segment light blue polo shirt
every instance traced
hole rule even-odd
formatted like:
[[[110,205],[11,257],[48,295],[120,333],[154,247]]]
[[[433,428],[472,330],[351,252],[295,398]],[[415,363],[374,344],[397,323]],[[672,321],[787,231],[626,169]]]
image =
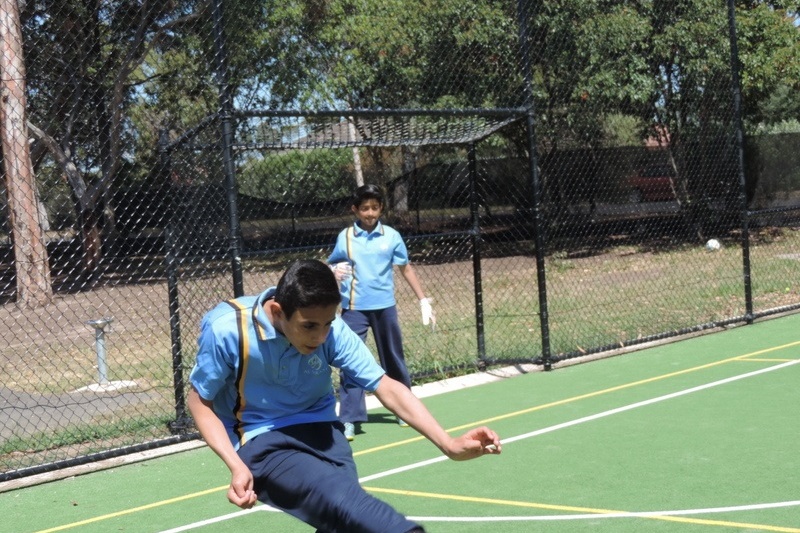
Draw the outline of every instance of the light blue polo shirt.
[[[281,333],[277,332],[267,317],[262,303],[274,295],[274,287],[257,296],[247,296],[221,303],[205,315],[202,321],[197,358],[189,379],[202,398],[213,402],[214,411],[224,424],[235,450],[256,435],[274,429],[297,424],[337,420],[331,366],[344,370],[351,381],[367,391],[374,391],[385,372],[359,337],[337,316],[325,341],[314,353],[307,355],[300,354]]]
[[[326,262],[332,264],[347,261],[353,266],[353,276],[339,285],[342,296],[342,308],[365,311],[390,308],[396,304],[393,265],[406,265],[409,261],[407,248],[399,232],[390,227],[378,222],[372,232],[364,231],[357,222],[339,233],[334,249]]]

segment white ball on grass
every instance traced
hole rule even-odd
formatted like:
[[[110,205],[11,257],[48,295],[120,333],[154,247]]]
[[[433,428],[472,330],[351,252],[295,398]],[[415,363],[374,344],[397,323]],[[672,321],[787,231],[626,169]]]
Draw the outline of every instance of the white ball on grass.
[[[716,239],[712,239],[714,238],[708,240],[705,246],[706,250],[709,251],[717,251],[721,249],[721,243]]]

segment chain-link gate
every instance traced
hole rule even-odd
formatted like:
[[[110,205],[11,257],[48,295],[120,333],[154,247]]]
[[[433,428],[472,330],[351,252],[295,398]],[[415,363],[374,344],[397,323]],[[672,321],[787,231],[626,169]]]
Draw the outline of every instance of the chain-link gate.
[[[389,202],[384,221],[400,231],[438,318],[434,333],[420,323],[418,305],[409,288],[398,283],[398,308],[409,367],[417,381],[510,364],[531,363],[548,370],[561,361],[696,331],[737,324],[800,308],[800,151],[800,45],[796,11],[770,2],[591,2],[436,0],[411,8],[401,0],[273,2],[267,0],[146,2],[0,1],[2,182],[0,186],[0,319],[0,481],[198,437],[184,406],[200,318],[219,301],[272,286],[293,258],[327,258],[338,232],[352,222],[348,198],[359,183],[381,185]]]

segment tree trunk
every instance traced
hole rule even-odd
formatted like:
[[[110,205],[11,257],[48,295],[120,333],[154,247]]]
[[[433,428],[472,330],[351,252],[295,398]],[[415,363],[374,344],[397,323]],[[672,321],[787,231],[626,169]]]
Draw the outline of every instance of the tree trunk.
[[[0,0],[0,72],[2,76],[0,83],[0,128],[8,203],[8,208],[16,268],[17,302],[22,305],[32,307],[44,305],[53,299],[47,252],[38,216],[39,210],[25,118],[26,103],[25,86],[25,67],[22,52],[22,38],[17,0]]]
[[[102,205],[98,206],[97,194],[87,189],[85,182],[76,165],[70,158],[70,154],[65,151],[54,138],[29,121],[27,126],[31,134],[39,139],[62,169],[67,180],[73,192],[72,196],[81,236],[83,254],[82,261],[82,275],[88,278],[97,275],[97,269],[102,259],[102,242],[101,225],[104,220]]]
[[[398,180],[395,184],[393,199],[393,208],[398,215],[404,215],[408,213],[409,209],[409,190],[411,174],[416,167],[416,154],[414,149],[405,145],[401,147],[402,164],[401,174],[405,179]]]

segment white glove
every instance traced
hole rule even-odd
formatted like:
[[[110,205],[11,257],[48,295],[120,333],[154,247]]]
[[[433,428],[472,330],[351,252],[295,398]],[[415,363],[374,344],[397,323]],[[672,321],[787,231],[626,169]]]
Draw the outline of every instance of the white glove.
[[[431,325],[434,329],[436,321],[435,318],[435,314],[431,305],[432,299],[430,298],[421,298],[420,301],[420,306],[422,318],[423,325]]]
[[[348,280],[352,277],[353,271],[352,265],[347,262],[340,262],[329,266],[334,274],[336,281],[340,283]]]

